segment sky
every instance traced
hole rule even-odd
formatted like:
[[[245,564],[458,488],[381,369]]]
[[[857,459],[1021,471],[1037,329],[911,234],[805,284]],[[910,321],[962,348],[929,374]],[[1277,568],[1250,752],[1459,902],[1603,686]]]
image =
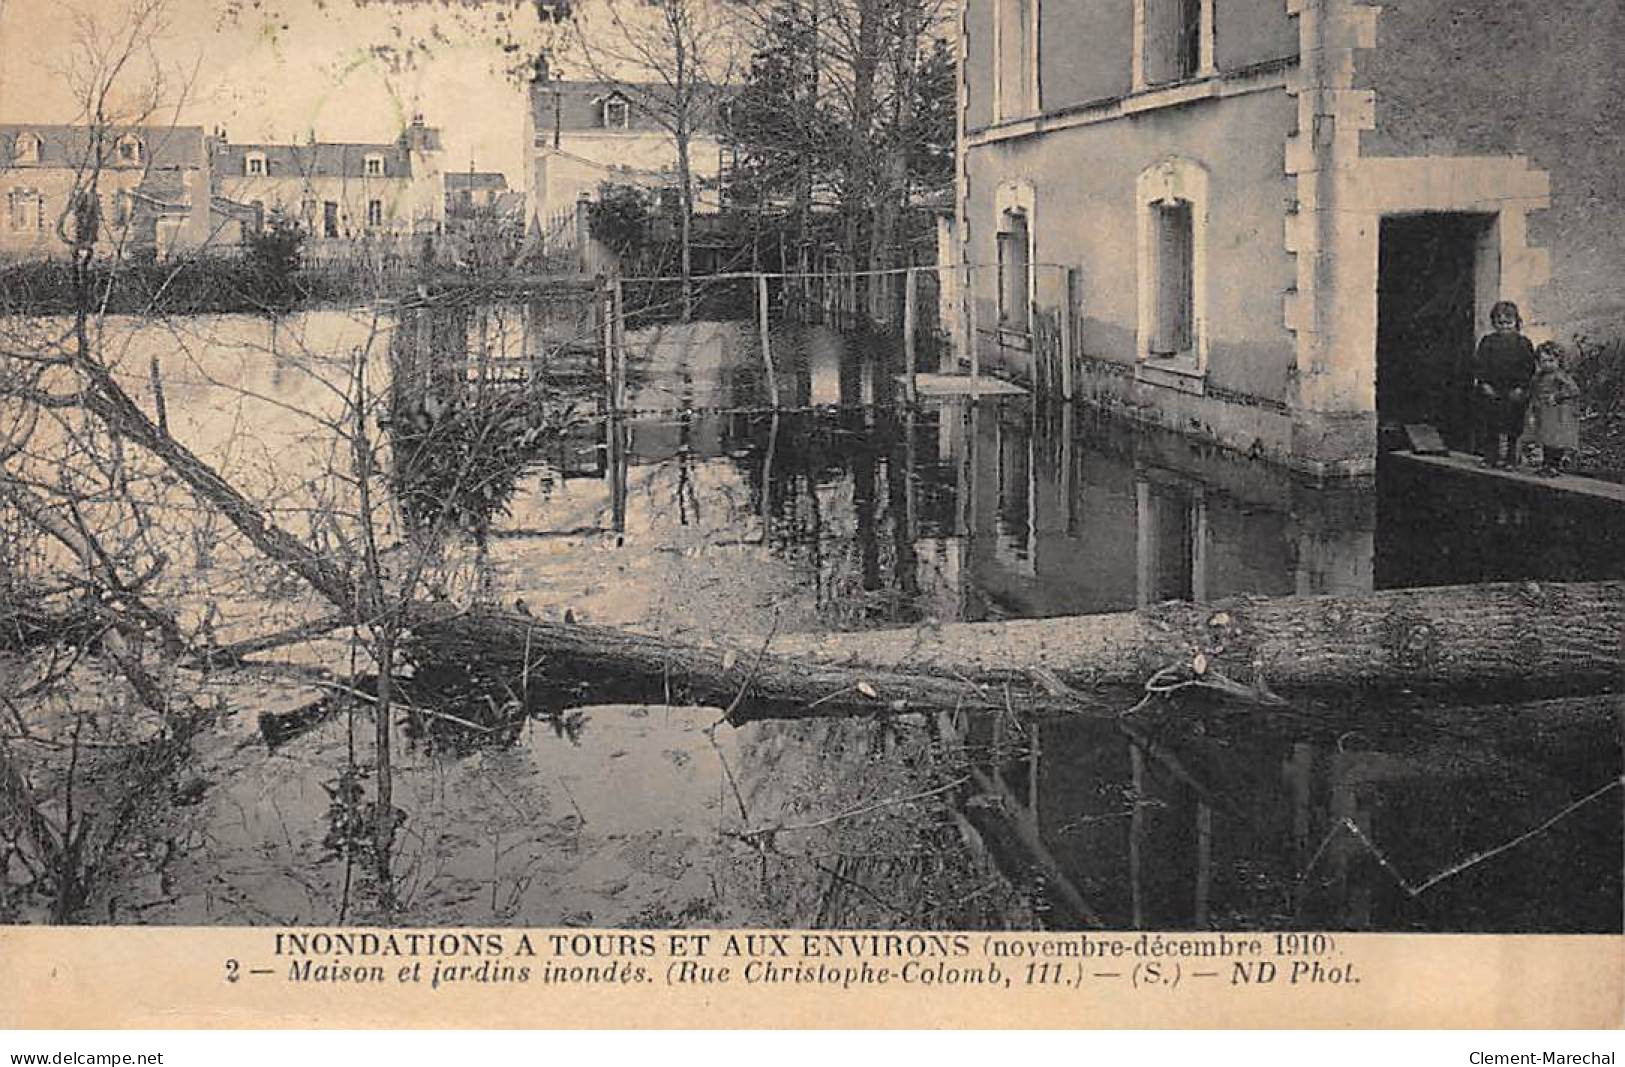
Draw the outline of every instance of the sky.
[[[446,169],[475,168],[505,172],[511,187],[522,188],[524,91],[503,69],[513,61],[495,42],[507,16],[517,8],[516,34],[525,43],[540,42],[540,26],[529,3],[493,0],[239,0],[235,16],[228,15],[230,0],[166,0],[167,27],[137,64],[140,82],[160,68],[170,89],[165,121],[226,129],[231,142],[302,141],[312,129],[318,141],[391,141],[416,110],[442,131]],[[0,122],[69,122],[75,118],[76,103],[65,65],[76,39],[72,4],[59,0],[0,0]],[[83,0],[79,8],[106,22],[121,10],[124,0]],[[393,49],[381,56],[375,46]]]

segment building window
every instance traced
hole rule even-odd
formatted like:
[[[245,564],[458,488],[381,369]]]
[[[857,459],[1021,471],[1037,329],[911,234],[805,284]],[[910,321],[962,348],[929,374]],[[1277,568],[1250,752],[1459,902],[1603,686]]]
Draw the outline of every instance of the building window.
[[[25,131],[18,134],[13,144],[13,163],[24,165],[37,165],[40,161],[41,142],[39,137],[31,132]]]
[[[383,225],[383,201],[379,199],[370,199],[367,204],[367,226],[376,227]]]
[[[1134,84],[1136,89],[1175,83],[1213,74],[1213,0],[1135,0],[1135,29]]]
[[[18,232],[43,230],[44,222],[43,198],[36,190],[28,188],[13,188],[7,195],[7,222],[10,229]]]
[[[368,155],[364,161],[364,172],[367,177],[385,177],[385,165],[384,158],[380,155]]]
[[[1003,228],[996,235],[998,275],[998,310],[1000,327],[1025,332],[1030,328],[1030,232],[1026,212],[1005,212]]]
[[[317,209],[317,202],[311,198],[305,198],[301,200],[300,211],[300,216],[307,231],[314,234]]]
[[[1014,119],[1035,114],[1039,109],[1037,43],[1039,0],[997,0],[995,28],[995,114],[999,120]]]
[[[1153,238],[1155,305],[1149,348],[1151,358],[1171,358],[1189,355],[1192,350],[1194,334],[1193,282],[1194,278],[1194,240],[1191,203],[1180,200],[1152,206],[1154,234]]]
[[[629,127],[629,105],[626,100],[618,97],[611,97],[603,103],[603,125],[607,128],[616,128],[623,129]]]
[[[253,232],[258,233],[263,231],[265,227],[266,212],[264,200],[256,199],[249,203],[253,211],[253,217],[251,225]]]
[[[267,160],[265,154],[261,152],[252,152],[245,157],[245,174],[249,176],[265,176],[268,172]]]
[[[143,146],[141,140],[133,135],[125,135],[116,142],[115,157],[118,164],[132,166],[141,164],[143,160]]]
[[[335,238],[340,236],[339,213],[339,205],[335,202],[328,201],[323,203],[323,236],[327,238]]]
[[[1171,159],[1142,172],[1138,184],[1139,246],[1137,275],[1139,294],[1138,359],[1164,362],[1181,371],[1201,372],[1206,370],[1206,282],[1207,172],[1189,160]]]

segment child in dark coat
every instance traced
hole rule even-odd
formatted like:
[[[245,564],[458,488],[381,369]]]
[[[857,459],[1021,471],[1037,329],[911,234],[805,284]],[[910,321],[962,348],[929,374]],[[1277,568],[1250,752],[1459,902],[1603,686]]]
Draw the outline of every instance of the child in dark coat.
[[[1472,366],[1475,392],[1480,412],[1481,454],[1485,465],[1512,468],[1517,465],[1519,439],[1523,430],[1531,383],[1535,369],[1535,354],[1532,344],[1521,332],[1521,315],[1515,303],[1501,300],[1492,307],[1489,317],[1493,332],[1482,338],[1476,350]],[[1506,438],[1505,459],[1500,458],[1501,439]]]
[[[1562,369],[1563,349],[1554,342],[1544,342],[1537,350],[1537,367],[1531,390],[1531,427],[1542,451],[1542,465],[1539,474],[1549,477],[1558,475],[1564,457],[1579,445],[1579,428],[1575,402],[1579,395],[1579,389],[1574,379]]]

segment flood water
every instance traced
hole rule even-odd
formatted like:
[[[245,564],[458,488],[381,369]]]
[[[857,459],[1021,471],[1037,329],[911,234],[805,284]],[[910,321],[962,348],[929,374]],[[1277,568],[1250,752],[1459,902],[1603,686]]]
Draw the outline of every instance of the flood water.
[[[267,752],[245,713],[206,757],[204,801],[177,814],[162,868],[120,890],[126,922],[380,922],[627,926],[697,925],[1558,931],[1621,929],[1621,699],[1590,696],[1458,709],[1403,693],[1271,713],[1204,699],[1163,700],[1126,720],[942,714],[718,726],[718,709],[647,706],[561,708],[490,740],[445,745],[401,736],[395,801],[406,813],[394,911],[369,906],[355,858],[333,841],[334,786],[353,746],[366,747],[371,722],[345,714]],[[902,401],[895,347],[814,327],[778,330],[771,339],[782,411],[770,412],[758,341],[750,325],[702,324],[634,334],[626,421],[587,420],[533,459],[493,521],[475,562],[485,596],[536,614],[696,639],[887,627],[1117,611],[1171,599],[1365,592],[1375,588],[1495,580],[1625,577],[1621,518],[1385,467],[1374,484],[1320,487],[1213,448],[1023,396]],[[203,447],[224,423],[250,426],[230,439],[320,457],[322,444],[281,420],[308,387],[257,352],[238,363],[256,398],[222,405],[218,383],[171,392],[176,424]],[[273,699],[281,682],[237,680],[231,699]],[[355,324],[304,323],[306,336],[347,336]],[[302,478],[285,459],[278,482],[294,500]]]

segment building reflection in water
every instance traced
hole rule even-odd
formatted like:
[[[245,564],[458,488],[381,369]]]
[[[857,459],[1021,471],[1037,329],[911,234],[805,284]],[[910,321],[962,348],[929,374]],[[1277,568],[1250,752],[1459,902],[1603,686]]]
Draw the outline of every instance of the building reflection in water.
[[[609,424],[597,441],[614,526],[624,528],[634,468],[676,464],[680,515],[728,507],[737,539],[801,574],[828,626],[855,627],[1113,612],[1172,599],[1366,592],[1377,586],[1524,577],[1618,576],[1625,554],[1586,547],[1587,529],[1514,502],[1453,497],[1408,484],[1321,487],[1179,436],[1148,433],[1082,408],[1037,406],[1026,397],[900,401],[895,352],[852,344],[819,329],[774,338],[784,412],[767,411],[760,360],[749,332],[704,323],[667,331],[651,343],[653,372],[632,381],[631,407],[676,413]],[[1573,728],[1508,741],[1503,719],[1468,736],[1451,724],[1417,728],[1411,709],[1348,707],[1316,720],[1359,723],[1335,730],[1276,721],[1261,725],[1211,708],[1126,731],[1112,720],[1022,721],[941,716],[940,728],[970,755],[974,785],[959,807],[968,832],[1032,887],[1053,925],[1159,928],[1618,929],[1621,854],[1618,804],[1592,804],[1528,843],[1414,897],[1405,890],[1464,858],[1494,847],[1620,773],[1617,701],[1579,708]],[[1391,738],[1369,723],[1404,719],[1408,733]],[[1532,522],[1546,551],[1526,551]]]
[[[1276,737],[1209,725],[1204,736],[1127,736],[1112,722],[1071,720],[1024,724],[1016,737],[1008,723],[945,714],[943,728],[973,755],[974,791],[961,812],[1004,869],[1027,882],[1053,926],[1150,929],[1317,928],[1394,930],[1619,931],[1620,927],[1621,813],[1605,795],[1503,853],[1490,853],[1619,775],[1618,698],[1600,698],[1560,737],[1548,736],[1513,758],[1493,730],[1470,741],[1458,735],[1429,744],[1373,740],[1307,740],[1275,722]]]

